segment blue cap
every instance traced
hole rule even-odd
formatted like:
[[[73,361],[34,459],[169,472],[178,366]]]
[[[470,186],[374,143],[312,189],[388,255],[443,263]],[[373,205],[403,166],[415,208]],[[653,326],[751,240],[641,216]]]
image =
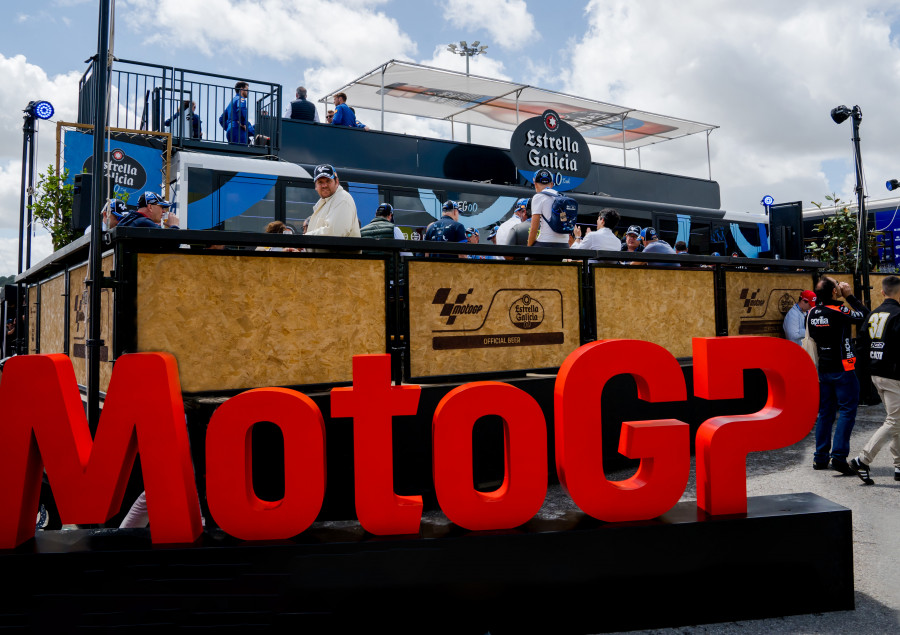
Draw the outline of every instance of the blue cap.
[[[516,203],[516,207],[526,207],[530,199],[528,198],[520,198]]]
[[[491,227],[488,237],[488,239],[491,239],[495,237],[497,233],[499,228],[496,225]]]
[[[641,239],[645,241],[650,240],[650,241],[658,239],[657,231],[652,227],[647,227],[642,230],[640,235]]]
[[[381,203],[376,209],[376,214],[383,211],[389,214],[393,214],[393,208],[391,204],[387,203]]]
[[[554,182],[553,176],[549,170],[545,169],[539,169],[534,173],[533,180],[534,183],[551,184]]]
[[[329,164],[322,164],[315,167],[313,175],[315,183],[319,178],[324,177],[331,179],[337,178],[337,174],[333,166]]]
[[[454,210],[458,210],[458,204],[450,199],[443,204],[442,209],[443,212]]]
[[[642,232],[640,226],[636,225],[630,225],[625,233],[626,235],[631,234],[640,237]]]
[[[469,237],[473,235],[479,235],[479,231],[474,227],[470,227],[466,229],[466,233],[467,237]]]
[[[110,213],[111,215],[120,220],[129,213],[126,205],[121,199],[109,199],[102,211]]]
[[[163,207],[171,207],[171,203],[162,198],[154,192],[146,191],[140,196],[138,203],[138,208],[144,208],[151,204]]]

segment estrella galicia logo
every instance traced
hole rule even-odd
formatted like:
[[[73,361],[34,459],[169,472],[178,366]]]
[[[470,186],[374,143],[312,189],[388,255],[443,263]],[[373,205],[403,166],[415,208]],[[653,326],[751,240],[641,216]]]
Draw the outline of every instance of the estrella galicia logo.
[[[544,125],[546,129],[550,132],[556,132],[559,127],[559,116],[555,111],[551,110],[546,110],[542,116]]]
[[[757,299],[760,289],[756,289],[754,292],[750,293],[750,289],[745,288],[741,290],[740,299],[744,301],[743,305],[747,313],[750,313],[753,308],[765,305],[765,299]]]
[[[104,176],[109,176],[116,189],[143,190],[147,183],[147,174],[143,166],[136,160],[128,156],[121,148],[115,148],[110,153],[108,161],[104,159]],[[87,156],[82,168],[82,172],[90,172],[92,165],[92,156]]]
[[[527,294],[525,294],[511,304],[509,311],[509,317],[513,325],[521,329],[527,330],[534,329],[542,323],[544,318],[544,309],[540,302],[536,299]]]
[[[794,300],[790,293],[784,293],[779,299],[779,309],[782,314],[786,314],[794,305]]]
[[[473,293],[473,289],[469,288],[467,292],[458,294],[452,302],[448,302],[451,292],[451,288],[439,288],[436,293],[431,304],[442,305],[440,316],[447,317],[446,325],[453,325],[458,315],[464,315],[479,314],[483,309],[482,305],[466,303],[467,297]]]

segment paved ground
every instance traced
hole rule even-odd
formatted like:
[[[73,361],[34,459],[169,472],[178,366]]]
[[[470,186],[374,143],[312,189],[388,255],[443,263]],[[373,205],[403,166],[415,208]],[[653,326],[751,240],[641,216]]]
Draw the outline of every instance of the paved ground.
[[[854,564],[856,610],[751,621],[734,622],[637,632],[659,634],[682,633],[750,634],[761,633],[807,633],[811,634],[900,633],[900,483],[893,480],[892,459],[887,448],[881,451],[870,468],[875,486],[866,486],[856,476],[844,477],[832,471],[816,471],[812,470],[813,437],[812,432],[804,441],[784,450],[752,454],[748,459],[748,496],[804,492],[812,492],[853,510]],[[884,419],[884,407],[878,406],[861,407],[851,441],[851,456],[855,456]],[[692,470],[692,479],[683,499],[696,500]]]

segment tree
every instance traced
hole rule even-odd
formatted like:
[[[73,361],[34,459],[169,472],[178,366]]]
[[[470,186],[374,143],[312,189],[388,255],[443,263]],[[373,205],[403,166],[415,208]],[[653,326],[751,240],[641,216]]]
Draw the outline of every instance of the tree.
[[[47,167],[46,173],[39,174],[39,180],[36,186],[32,205],[29,208],[35,219],[51,234],[54,251],[70,243],[82,235],[82,231],[72,229],[71,224],[74,196],[74,185],[66,182],[69,176],[68,170],[64,169],[61,175],[57,175],[52,165]]]
[[[858,218],[843,201],[834,195],[826,195],[825,199],[833,204],[835,211],[834,215],[827,216],[819,223],[814,226],[814,230],[819,234],[817,240],[809,244],[809,249],[814,258],[826,264],[826,271],[856,271],[857,264]],[[867,238],[869,265],[873,264],[873,254],[877,254],[876,237],[884,232],[868,231]],[[823,204],[813,201],[812,204],[822,210]]]

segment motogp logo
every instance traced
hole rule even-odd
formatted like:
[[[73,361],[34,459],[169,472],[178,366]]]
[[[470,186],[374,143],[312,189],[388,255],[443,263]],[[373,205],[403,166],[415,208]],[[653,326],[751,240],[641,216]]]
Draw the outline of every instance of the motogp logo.
[[[550,110],[546,110],[542,117],[544,125],[546,129],[550,132],[555,132],[558,130],[560,121],[557,112]]]

